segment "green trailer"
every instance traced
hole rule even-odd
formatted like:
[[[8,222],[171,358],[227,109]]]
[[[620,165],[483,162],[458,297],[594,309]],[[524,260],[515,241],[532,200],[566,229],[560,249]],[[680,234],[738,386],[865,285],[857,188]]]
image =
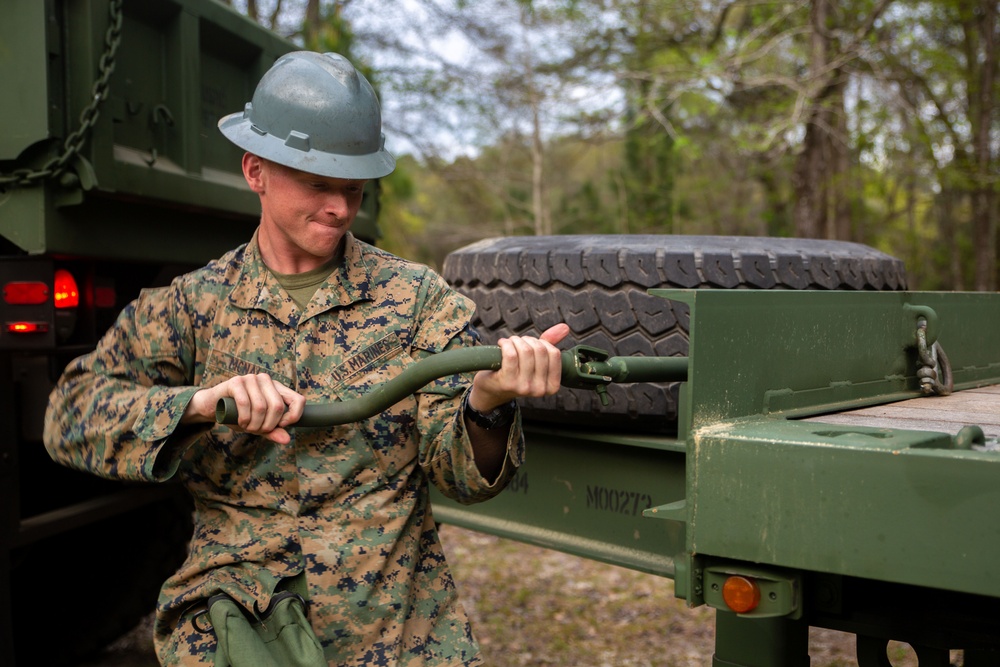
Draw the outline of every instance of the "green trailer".
[[[676,419],[665,429],[635,428],[622,413],[582,427],[559,422],[562,406],[537,406],[528,429],[527,458],[514,485],[488,504],[465,507],[437,497],[434,508],[438,520],[673,579],[675,594],[690,606],[708,605],[717,610],[714,667],[796,667],[809,665],[808,629],[813,626],[855,634],[859,667],[886,667],[890,639],[911,644],[922,667],[948,667],[952,651],[962,651],[965,667],[1000,665],[1000,519],[990,509],[1000,501],[1000,370],[1000,294],[853,290],[649,289],[666,310],[685,313],[687,351],[661,360],[687,359],[686,380],[677,383]],[[600,419],[599,399],[588,405]],[[522,267],[533,252],[520,250]]]

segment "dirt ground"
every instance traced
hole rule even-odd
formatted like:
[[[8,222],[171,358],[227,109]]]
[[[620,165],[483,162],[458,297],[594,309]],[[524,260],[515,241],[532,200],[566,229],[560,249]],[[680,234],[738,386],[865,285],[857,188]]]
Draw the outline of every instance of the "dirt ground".
[[[449,526],[442,526],[442,538],[460,592],[487,661],[493,667],[710,667],[714,644],[714,611],[706,607],[690,609],[674,597],[671,580]],[[99,656],[77,667],[158,667],[151,646],[151,617],[136,629],[110,646]],[[853,636],[814,628],[810,634],[811,667],[856,667]],[[907,645],[891,644],[888,656],[893,667],[917,667],[916,657]]]

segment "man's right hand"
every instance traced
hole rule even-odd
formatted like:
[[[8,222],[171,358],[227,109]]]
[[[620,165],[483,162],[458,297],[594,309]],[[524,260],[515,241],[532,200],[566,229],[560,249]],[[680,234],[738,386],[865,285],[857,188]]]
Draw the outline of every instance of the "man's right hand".
[[[237,406],[238,416],[236,426],[249,433],[260,435],[279,444],[289,444],[291,437],[286,429],[301,418],[306,401],[303,396],[264,374],[251,374],[231,378],[217,385],[199,390],[191,399],[180,423],[194,423],[215,422],[216,405],[223,397],[231,397]]]

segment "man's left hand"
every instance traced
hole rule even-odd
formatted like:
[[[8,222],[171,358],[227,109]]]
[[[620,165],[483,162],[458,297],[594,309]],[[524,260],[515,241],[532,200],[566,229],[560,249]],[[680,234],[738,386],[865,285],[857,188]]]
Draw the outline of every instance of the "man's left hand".
[[[478,411],[485,413],[518,397],[540,397],[554,394],[560,389],[561,373],[561,351],[555,346],[571,332],[567,324],[560,323],[548,329],[538,337],[516,336],[500,339],[498,343],[502,353],[502,367],[495,371],[481,371],[476,374],[469,398],[469,406]]]

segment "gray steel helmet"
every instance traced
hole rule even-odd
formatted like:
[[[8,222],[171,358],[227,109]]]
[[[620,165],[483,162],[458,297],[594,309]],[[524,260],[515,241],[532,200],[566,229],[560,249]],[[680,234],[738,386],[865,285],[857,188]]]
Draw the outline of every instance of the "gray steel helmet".
[[[225,116],[219,122],[219,129],[228,139],[244,150],[285,166],[323,176],[352,179],[380,178],[392,172],[396,161],[384,148],[379,102],[369,82],[348,60],[339,54],[300,51],[286,54],[278,59],[258,83],[251,102],[247,103],[243,111]]]

